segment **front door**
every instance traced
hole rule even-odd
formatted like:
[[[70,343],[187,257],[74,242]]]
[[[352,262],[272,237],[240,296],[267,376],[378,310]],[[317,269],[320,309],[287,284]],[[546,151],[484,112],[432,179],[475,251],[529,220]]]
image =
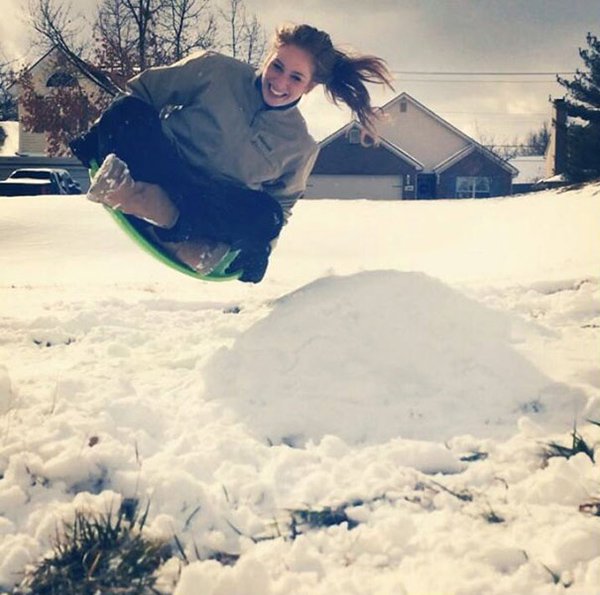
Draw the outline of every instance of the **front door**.
[[[417,179],[416,198],[421,199],[432,199],[436,198],[436,188],[437,178],[436,174],[418,174]]]

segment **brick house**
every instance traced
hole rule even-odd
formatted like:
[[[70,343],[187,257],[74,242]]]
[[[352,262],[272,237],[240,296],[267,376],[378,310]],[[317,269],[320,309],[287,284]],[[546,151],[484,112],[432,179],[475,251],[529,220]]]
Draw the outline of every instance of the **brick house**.
[[[310,178],[305,198],[431,199],[440,198],[480,198],[511,194],[512,178],[518,174],[517,169],[447,122],[406,93],[402,93],[381,108],[383,118],[378,123],[380,142],[376,147],[365,147],[361,142],[361,130],[358,122],[351,122],[322,141],[320,153]]]

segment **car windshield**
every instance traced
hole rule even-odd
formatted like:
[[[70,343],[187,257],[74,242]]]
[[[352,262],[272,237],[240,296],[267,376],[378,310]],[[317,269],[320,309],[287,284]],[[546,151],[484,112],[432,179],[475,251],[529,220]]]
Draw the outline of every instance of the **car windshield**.
[[[50,172],[26,170],[17,170],[9,177],[16,178],[26,178],[40,180],[51,180],[51,176]]]

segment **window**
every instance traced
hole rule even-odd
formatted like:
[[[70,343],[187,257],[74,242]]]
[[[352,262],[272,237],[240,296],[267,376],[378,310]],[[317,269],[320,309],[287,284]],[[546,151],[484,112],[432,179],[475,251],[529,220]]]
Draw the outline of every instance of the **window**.
[[[406,113],[407,111],[407,102],[406,100],[402,100],[399,105],[400,112],[402,113]]]
[[[490,197],[490,177],[474,177],[460,176],[456,178],[456,198],[485,198]]]
[[[348,136],[348,140],[350,144],[360,144],[361,140],[361,134],[359,129],[357,128],[352,128],[349,132]]]
[[[63,71],[59,71],[50,76],[51,77],[47,80],[46,87],[71,87],[76,86],[77,82],[76,78],[72,75]]]

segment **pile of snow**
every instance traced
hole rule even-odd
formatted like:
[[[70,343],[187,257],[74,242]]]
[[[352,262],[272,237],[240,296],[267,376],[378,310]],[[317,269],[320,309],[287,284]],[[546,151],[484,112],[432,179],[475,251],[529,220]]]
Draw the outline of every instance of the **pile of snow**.
[[[600,583],[600,525],[589,512],[600,495],[600,468],[587,455],[546,459],[543,454],[549,441],[569,445],[574,422],[588,445],[600,444],[600,428],[585,420],[600,420],[599,328],[600,186],[483,201],[373,202],[306,201],[299,205],[275,252],[267,278],[259,285],[203,283],[173,272],[146,256],[123,235],[101,208],[78,197],[33,197],[0,200],[0,518],[0,588],[11,589],[28,565],[48,552],[58,527],[78,510],[114,511],[124,497],[150,501],[149,533],[180,540],[192,562],[182,569],[175,559],[161,573],[166,592],[241,595],[387,593],[594,593]],[[300,528],[305,533],[291,540],[290,510],[343,506],[351,522],[324,528]],[[216,551],[240,558],[233,568],[208,559]]]
[[[268,316],[248,330],[231,348],[218,353],[206,371],[207,395],[233,407],[240,419],[269,441],[300,444],[332,434],[354,444],[381,442],[397,437],[445,441],[456,434],[471,433],[481,437],[512,433],[517,419],[534,408],[545,419],[550,413],[561,424],[586,403],[583,395],[569,389],[553,390],[553,383],[515,350],[514,344],[526,330],[504,313],[492,310],[424,274],[393,271],[370,271],[349,276],[320,279],[275,302]],[[540,331],[534,327],[527,331],[534,335]]]

